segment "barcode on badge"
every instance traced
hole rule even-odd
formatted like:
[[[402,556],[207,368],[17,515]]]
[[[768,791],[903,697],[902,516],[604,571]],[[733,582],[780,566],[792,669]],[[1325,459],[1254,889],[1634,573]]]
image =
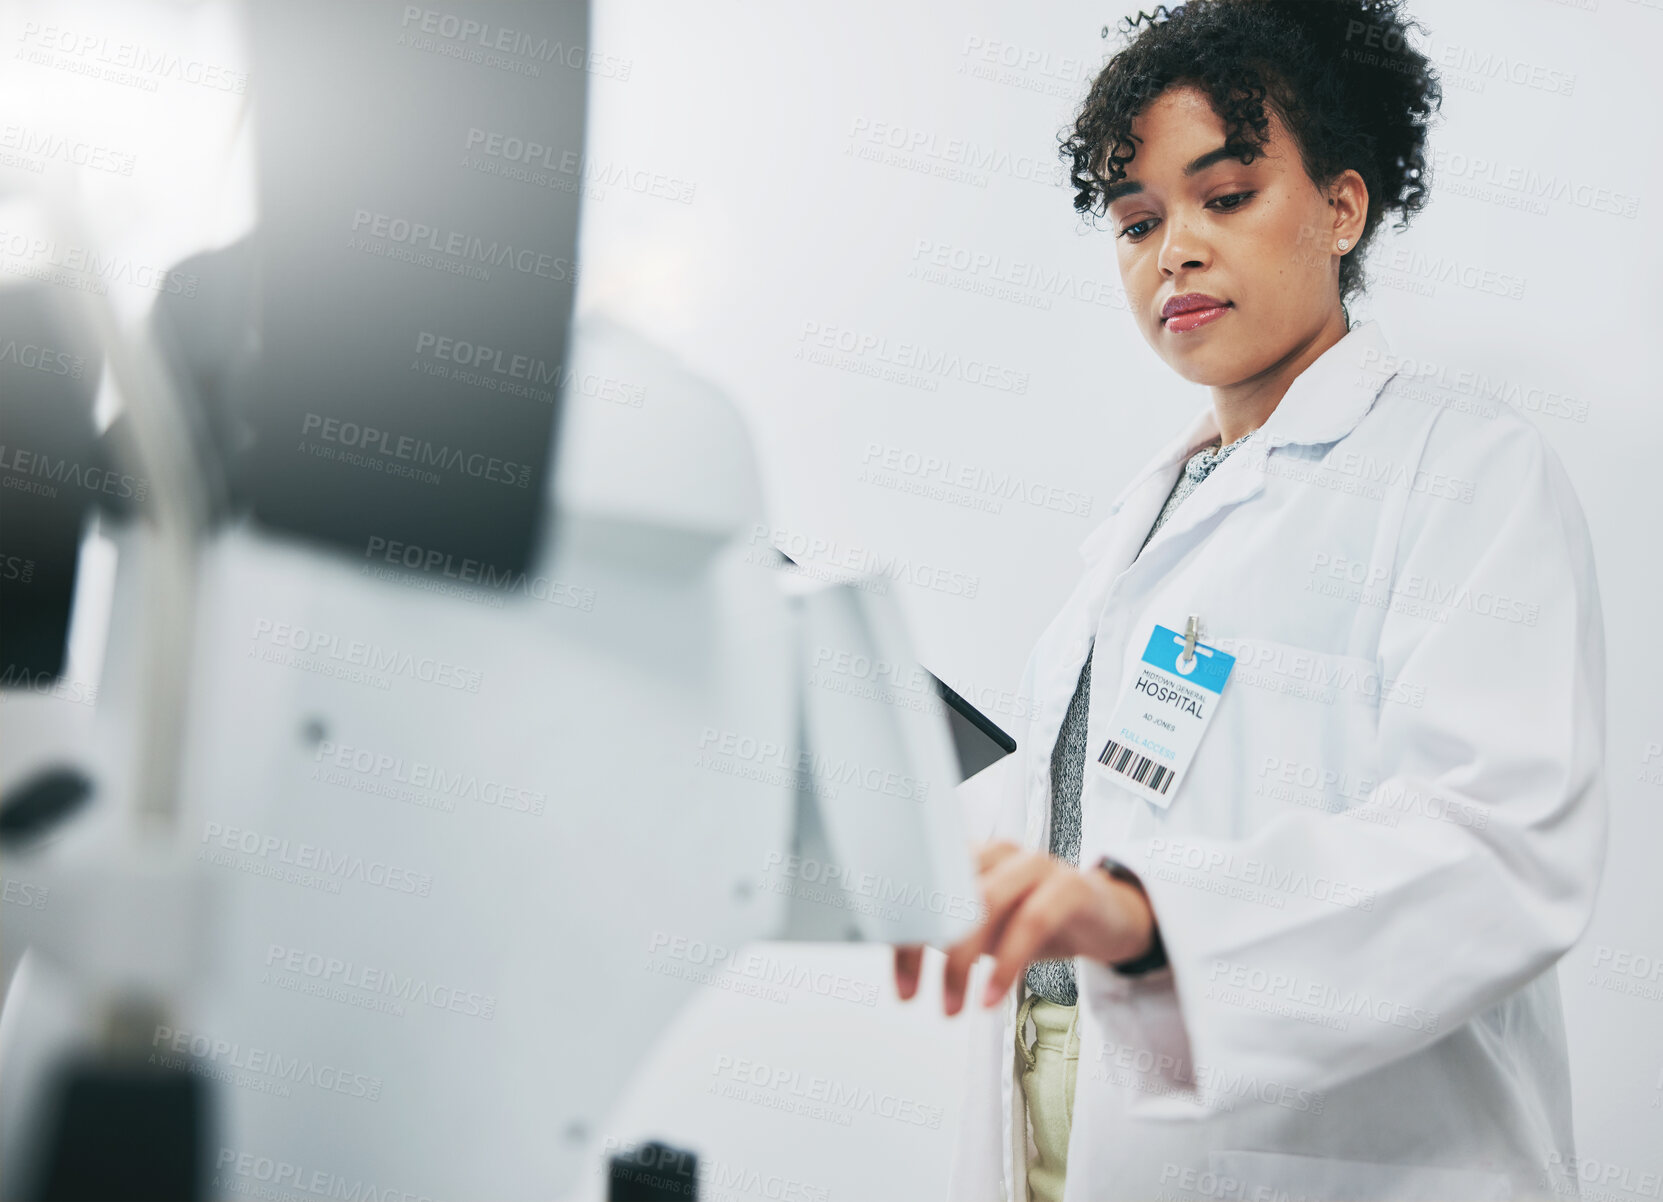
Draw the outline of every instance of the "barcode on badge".
[[[1134,749],[1126,747],[1111,739],[1107,743],[1099,758],[1100,762],[1111,770],[1143,785],[1164,796],[1173,780],[1174,772],[1149,757],[1137,754]]]

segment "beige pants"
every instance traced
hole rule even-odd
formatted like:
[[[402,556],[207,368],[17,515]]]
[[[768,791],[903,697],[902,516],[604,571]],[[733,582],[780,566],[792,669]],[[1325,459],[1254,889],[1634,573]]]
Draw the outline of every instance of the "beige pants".
[[[1037,1152],[1027,1167],[1028,1192],[1032,1202],[1059,1202],[1063,1190],[1079,1054],[1078,1007],[1058,1005],[1026,992],[1025,987],[1016,1027],[1017,1046],[1024,1066],[1020,1074],[1031,1135]],[[1027,1035],[1028,1018],[1032,1017],[1037,1035],[1030,1046]]]

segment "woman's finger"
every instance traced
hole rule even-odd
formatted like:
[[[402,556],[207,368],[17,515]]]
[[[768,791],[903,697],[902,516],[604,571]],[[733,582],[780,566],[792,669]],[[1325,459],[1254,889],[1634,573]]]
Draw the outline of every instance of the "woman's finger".
[[[1061,869],[1067,870],[1069,865],[1047,854],[1024,852],[990,861],[979,879],[989,926],[1001,929],[1021,898],[1048,876]],[[990,950],[997,941],[996,935],[983,950]]]
[[[962,1007],[969,973],[982,951],[988,937],[986,923],[965,939],[947,949],[946,960],[943,977],[943,1005],[945,1014],[949,1016],[957,1014]]]
[[[974,849],[978,867],[978,873],[984,873],[993,867],[1015,855],[1023,854],[1023,850],[1018,844],[1002,840],[982,844]]]
[[[1077,884],[1069,874],[1057,873],[1051,875],[1024,895],[1019,906],[1009,917],[998,940],[988,949],[994,958],[994,965],[983,995],[983,1006],[991,1006],[998,1002],[1023,970],[1042,955],[1046,946],[1068,918],[1070,909],[1077,901],[1075,894]]]
[[[916,994],[921,974],[923,955],[923,947],[919,945],[899,945],[894,948],[894,967],[897,990],[901,1000],[909,1000]]]
[[[1037,854],[1018,854],[993,861],[994,865],[980,880],[986,909],[983,921],[971,935],[948,950],[943,989],[944,1011],[950,1017],[962,1008],[969,975],[977,959],[997,942],[1009,917],[1025,892],[1044,878],[1051,869],[1048,856]]]

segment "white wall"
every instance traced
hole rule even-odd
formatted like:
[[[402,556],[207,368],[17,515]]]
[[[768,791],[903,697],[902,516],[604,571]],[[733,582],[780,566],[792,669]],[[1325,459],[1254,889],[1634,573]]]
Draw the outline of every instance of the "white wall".
[[[1030,645],[1076,579],[1076,547],[1135,469],[1207,397],[1174,377],[1143,343],[1122,303],[1111,237],[1079,225],[1055,159],[1055,139],[1109,48],[1099,31],[1131,5],[861,4],[826,7],[601,3],[594,44],[633,63],[628,81],[596,80],[589,153],[695,184],[690,204],[612,188],[584,216],[585,304],[638,322],[728,391],[754,424],[778,543],[823,564],[875,556],[942,570],[895,582],[927,664],[1004,719]],[[1450,375],[1471,370],[1570,417],[1532,414],[1569,467],[1594,533],[1609,639],[1610,858],[1598,916],[1561,968],[1575,1072],[1579,1152],[1613,1197],[1662,1170],[1663,916],[1652,860],[1663,833],[1663,708],[1652,686],[1663,665],[1652,617],[1660,598],[1657,404],[1661,169],[1646,125],[1662,98],[1652,49],[1663,35],[1663,6],[1631,0],[1415,0],[1410,9],[1430,31],[1420,42],[1446,80],[1431,205],[1403,235],[1384,229],[1373,252],[1374,286],[1352,316],[1380,318],[1395,347]],[[761,1195],[769,1172],[841,1198],[931,1197],[945,1185],[964,1031],[930,995],[907,1007],[893,1000],[884,950],[769,947],[758,952],[835,969],[879,991],[874,1008],[796,990],[769,1001],[711,988],[666,1041],[614,1125],[623,1139],[655,1133],[700,1147]],[[855,1113],[847,1126],[706,1094],[721,1055],[858,1082],[946,1110],[937,1131]],[[801,359],[805,331],[831,327],[975,357],[1027,379],[1020,393],[942,378],[932,390]],[[872,446],[1016,475],[1062,493],[1054,503],[980,507],[973,489],[927,496],[874,482],[864,473]],[[873,131],[924,145],[914,169],[861,157]],[[925,273],[936,247],[997,263],[984,269]],[[1487,272],[1523,279],[1518,299],[1462,284]],[[953,179],[961,138],[991,167]],[[997,767],[965,789],[996,787]]]

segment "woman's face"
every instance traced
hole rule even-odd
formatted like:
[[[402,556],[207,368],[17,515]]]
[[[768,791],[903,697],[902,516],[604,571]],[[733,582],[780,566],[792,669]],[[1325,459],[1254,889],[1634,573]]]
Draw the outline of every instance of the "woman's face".
[[[1357,172],[1347,171],[1326,194],[1318,190],[1303,169],[1298,150],[1281,118],[1267,105],[1270,132],[1263,152],[1250,166],[1222,153],[1226,129],[1203,92],[1189,85],[1174,85],[1154,100],[1132,124],[1135,151],[1126,179],[1110,190],[1109,213],[1123,286],[1144,338],[1183,379],[1223,388],[1259,375],[1318,337],[1327,322],[1344,326],[1339,307],[1337,241],[1343,237],[1355,245],[1366,215],[1366,191]],[[1163,305],[1195,292],[1225,303],[1222,308],[1163,319]]]

